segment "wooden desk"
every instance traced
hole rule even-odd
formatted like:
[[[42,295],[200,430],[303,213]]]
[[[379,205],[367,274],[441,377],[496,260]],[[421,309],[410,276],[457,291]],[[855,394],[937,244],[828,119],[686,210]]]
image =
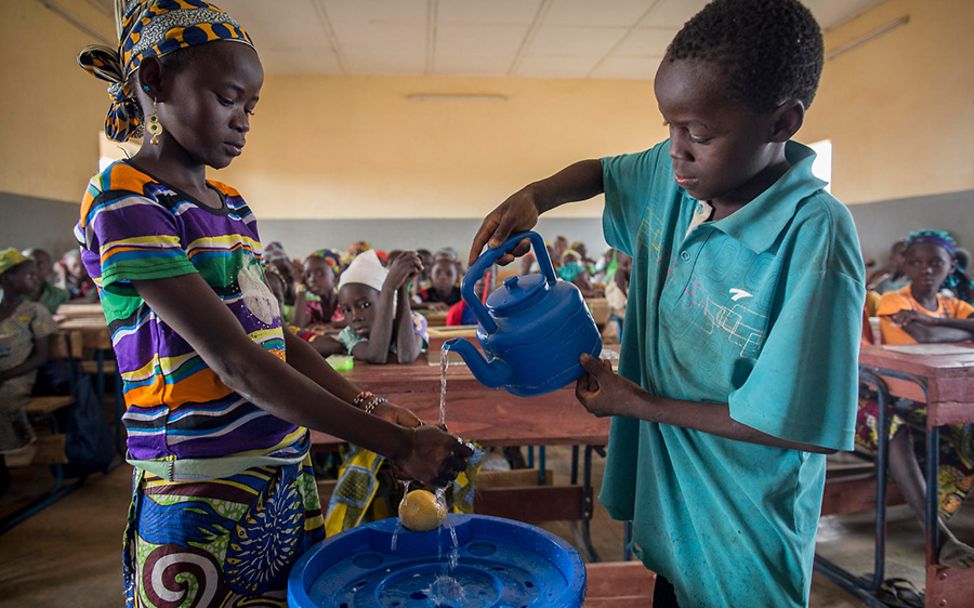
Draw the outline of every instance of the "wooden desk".
[[[607,444],[610,420],[593,416],[575,399],[573,386],[535,398],[518,398],[504,391],[486,388],[476,381],[467,367],[457,365],[449,367],[446,423],[452,433],[487,446],[534,445],[585,445],[582,485],[555,486],[526,486],[514,488],[478,490],[475,506],[477,512],[510,517],[531,523],[559,519],[577,519],[582,521],[582,533],[586,546],[595,561],[599,559],[590,543],[589,526],[592,512],[591,459],[596,447]],[[440,379],[439,365],[430,365],[424,354],[413,364],[379,366],[356,362],[354,370],[342,374],[357,386],[388,397],[392,402],[410,408],[422,419],[435,422],[438,418]],[[341,439],[312,430],[312,444],[318,450],[332,450],[345,443]],[[573,477],[577,477],[577,459],[573,461]],[[542,459],[540,469],[546,469]]]
[[[938,532],[939,500],[938,470],[939,462],[939,426],[974,422],[974,345],[930,345],[906,347],[863,345],[859,358],[860,370],[864,378],[873,378],[882,400],[891,396],[927,404],[926,455],[927,501],[925,521],[926,535],[926,582],[925,607],[940,607],[971,606],[971,597],[974,592],[974,569],[951,569],[938,564],[937,559],[941,545]],[[862,589],[864,577],[855,577],[850,573],[833,571],[841,580],[829,577],[871,605],[882,605],[857,593],[856,588]],[[888,434],[880,432],[881,450],[885,452],[888,442]],[[881,550],[885,530],[876,535]],[[877,564],[882,566],[881,557]],[[816,567],[820,560],[817,556]]]
[[[105,318],[102,307],[100,303],[65,303],[57,308],[56,315],[67,318],[90,317],[100,317],[104,323]]]

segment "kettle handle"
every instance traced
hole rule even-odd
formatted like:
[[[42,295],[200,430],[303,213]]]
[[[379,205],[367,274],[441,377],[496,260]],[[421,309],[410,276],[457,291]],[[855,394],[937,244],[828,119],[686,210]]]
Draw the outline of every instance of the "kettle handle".
[[[527,231],[513,235],[501,246],[497,248],[490,248],[481,255],[468,270],[461,283],[461,295],[487,333],[494,333],[497,329],[496,325],[487,308],[476,296],[474,292],[474,285],[497,260],[514,248],[517,244],[526,239],[530,240],[537,260],[549,286],[555,286],[557,278],[546,247],[541,235],[533,231]]]

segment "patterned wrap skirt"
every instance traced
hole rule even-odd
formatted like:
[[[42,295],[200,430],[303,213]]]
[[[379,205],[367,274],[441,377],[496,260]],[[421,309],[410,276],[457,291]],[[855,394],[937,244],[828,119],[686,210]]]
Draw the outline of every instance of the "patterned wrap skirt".
[[[123,559],[124,588],[127,608],[285,607],[287,579],[293,564],[314,544],[324,539],[324,524],[310,459],[306,457],[303,463],[290,465],[255,467],[232,477],[205,481],[169,482],[138,468],[134,470],[133,496],[124,538]]]

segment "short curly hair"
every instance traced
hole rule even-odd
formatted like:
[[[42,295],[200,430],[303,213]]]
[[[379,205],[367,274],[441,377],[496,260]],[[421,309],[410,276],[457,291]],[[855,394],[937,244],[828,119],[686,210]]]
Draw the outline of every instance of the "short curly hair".
[[[714,0],[687,22],[669,45],[665,61],[696,59],[717,62],[726,68],[729,82],[733,93],[755,111],[762,112],[774,111],[784,100],[792,98],[802,101],[807,109],[814,98],[824,62],[824,47],[821,29],[810,11],[797,0]]]

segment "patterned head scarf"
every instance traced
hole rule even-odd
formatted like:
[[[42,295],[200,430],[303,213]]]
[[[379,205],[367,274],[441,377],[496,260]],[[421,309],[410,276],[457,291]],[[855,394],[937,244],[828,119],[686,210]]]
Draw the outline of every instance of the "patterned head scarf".
[[[325,263],[334,273],[337,276],[342,272],[342,266],[340,256],[335,252],[326,248],[324,248],[313,252],[307,257],[317,257],[323,259]]]
[[[19,251],[13,248],[8,248],[0,250],[0,277],[9,270],[24,263],[32,260],[28,257],[24,255]]]
[[[956,253],[957,249],[957,244],[954,238],[948,232],[941,230],[922,230],[911,233],[907,238],[904,251],[916,243],[930,243],[941,247],[947,251],[949,255],[953,257]]]
[[[362,240],[352,244],[344,254],[342,260],[346,267],[359,255],[367,251],[372,249],[372,245],[367,241]]]
[[[289,259],[282,245],[278,242],[274,241],[266,245],[262,257],[262,262],[269,263],[282,260],[289,260]]]
[[[175,51],[218,40],[238,41],[253,47],[253,42],[248,34],[230,14],[203,0],[115,0],[116,32],[119,38],[118,48],[97,44],[88,46],[79,54],[78,63],[83,69],[98,78],[111,83],[108,89],[112,102],[105,123],[105,131],[109,139],[121,142],[143,135],[143,115],[128,80],[147,57],[162,57]]]

